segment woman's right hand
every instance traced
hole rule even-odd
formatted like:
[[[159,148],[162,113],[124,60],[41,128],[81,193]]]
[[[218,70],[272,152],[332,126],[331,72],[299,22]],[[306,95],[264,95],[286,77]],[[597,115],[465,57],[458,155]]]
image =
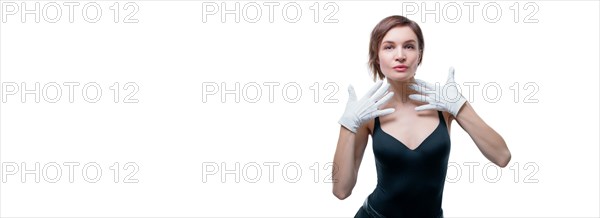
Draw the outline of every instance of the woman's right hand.
[[[356,133],[359,127],[363,124],[376,117],[386,115],[394,112],[395,108],[389,108],[381,110],[378,107],[390,100],[394,93],[392,92],[386,93],[389,87],[389,84],[385,78],[384,79],[376,82],[375,84],[361,99],[357,101],[356,94],[352,85],[348,87],[349,97],[344,113],[338,122],[347,129],[354,133]]]

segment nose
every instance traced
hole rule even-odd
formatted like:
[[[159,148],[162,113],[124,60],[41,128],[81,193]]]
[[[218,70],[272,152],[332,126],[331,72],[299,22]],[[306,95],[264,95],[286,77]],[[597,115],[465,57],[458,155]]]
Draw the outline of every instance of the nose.
[[[406,60],[406,56],[402,50],[403,49],[398,49],[398,52],[396,53],[395,60],[401,63],[402,63]]]

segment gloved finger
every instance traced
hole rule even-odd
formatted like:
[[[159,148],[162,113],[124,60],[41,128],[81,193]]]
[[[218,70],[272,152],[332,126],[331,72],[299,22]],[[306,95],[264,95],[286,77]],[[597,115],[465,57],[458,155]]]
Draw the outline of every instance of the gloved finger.
[[[355,91],[352,85],[349,85],[348,88],[349,97],[349,101],[356,101],[357,98],[356,95]]]
[[[426,91],[426,87],[414,84],[412,84],[408,86],[409,88],[418,92],[419,93],[426,95],[428,93],[424,92]]]
[[[377,92],[370,97],[371,99],[371,100],[375,101],[385,94],[389,88],[390,84],[386,81],[388,80],[384,78],[384,80],[381,86],[377,91]]]
[[[453,67],[451,67],[450,66],[448,75],[447,79],[447,83],[454,83],[454,79],[455,71]]]
[[[378,107],[382,105],[391,99],[394,94],[393,92],[390,92],[387,94],[375,103],[375,107],[380,108]]]
[[[388,109],[379,110],[375,111],[372,115],[373,115],[373,118],[378,117],[384,116],[390,114],[394,112],[396,110],[393,108],[386,108]]]
[[[428,104],[426,105],[422,105],[415,108],[416,112],[417,111],[432,110],[433,109],[437,110],[439,107],[437,105],[433,104]]]
[[[435,103],[435,100],[432,98],[428,96],[419,94],[412,94],[408,96],[410,97],[409,98],[413,100],[422,102],[427,103]]]
[[[381,86],[385,79],[383,80],[378,80],[373,86],[366,94],[365,96],[369,97],[373,95]]]
[[[426,88],[430,90],[436,90],[436,87],[432,84],[425,81],[419,79],[415,79],[415,83]]]

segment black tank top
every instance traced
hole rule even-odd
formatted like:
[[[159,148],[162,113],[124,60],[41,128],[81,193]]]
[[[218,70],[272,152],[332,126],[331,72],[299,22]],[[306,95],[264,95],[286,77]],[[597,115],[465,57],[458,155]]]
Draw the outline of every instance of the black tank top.
[[[381,129],[379,118],[375,118],[375,123],[372,138],[377,171],[377,186],[373,192],[368,198],[369,205],[379,214],[386,217],[441,217],[443,212],[441,206],[450,149],[450,138],[442,112],[438,111],[439,123],[435,130],[415,149],[411,150],[398,140]]]

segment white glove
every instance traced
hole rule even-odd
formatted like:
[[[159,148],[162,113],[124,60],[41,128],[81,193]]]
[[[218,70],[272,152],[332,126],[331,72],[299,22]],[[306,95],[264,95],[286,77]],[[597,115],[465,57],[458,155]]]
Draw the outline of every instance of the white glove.
[[[357,101],[357,98],[353,87],[351,84],[348,89],[349,97],[344,113],[338,122],[340,124],[355,134],[359,127],[366,122],[376,117],[386,115],[394,112],[395,109],[391,108],[380,110],[377,108],[389,100],[390,100],[394,93],[392,92],[386,93],[390,85],[384,77],[384,81],[379,81],[368,91],[364,97]]]
[[[418,111],[433,109],[441,111],[446,111],[450,113],[455,117],[457,116],[459,111],[466,101],[466,100],[459,91],[457,87],[459,85],[454,80],[454,68],[450,67],[446,84],[442,87],[437,88],[433,85],[421,80],[415,79],[417,85],[409,85],[410,88],[420,93],[420,94],[410,94],[408,98],[418,101],[424,102],[429,104],[419,106],[415,108]]]

